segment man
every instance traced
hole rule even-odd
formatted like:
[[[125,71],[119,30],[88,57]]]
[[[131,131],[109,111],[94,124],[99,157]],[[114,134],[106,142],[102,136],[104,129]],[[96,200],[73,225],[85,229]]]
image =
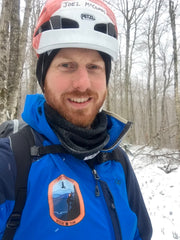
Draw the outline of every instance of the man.
[[[15,240],[58,239],[74,239],[141,240],[151,240],[152,230],[150,220],[135,176],[127,156],[118,145],[122,138],[131,124],[101,110],[105,100],[111,67],[111,61],[117,58],[118,49],[116,21],[113,12],[100,0],[73,1],[65,0],[48,0],[42,11],[34,34],[33,45],[38,56],[37,71],[37,77],[44,95],[32,95],[27,97],[23,114],[23,120],[33,128],[35,138],[44,146],[58,145],[61,152],[46,154],[33,161],[28,178],[27,199],[23,210],[20,224],[14,237]],[[0,141],[0,238],[2,238],[6,225],[7,220],[12,212],[14,204],[14,190],[16,175],[16,166],[8,138]]]

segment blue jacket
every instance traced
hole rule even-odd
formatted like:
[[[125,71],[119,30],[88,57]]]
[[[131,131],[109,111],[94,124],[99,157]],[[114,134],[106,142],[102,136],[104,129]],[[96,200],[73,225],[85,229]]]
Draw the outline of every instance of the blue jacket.
[[[41,239],[48,240],[68,240],[72,239],[85,240],[97,240],[101,239],[114,240],[120,239],[127,240],[147,240],[151,239],[152,231],[151,223],[141,194],[137,180],[128,158],[125,153],[120,150],[125,160],[126,174],[121,163],[112,159],[95,165],[93,171],[85,161],[76,158],[67,154],[48,154],[33,162],[29,173],[27,189],[27,200],[23,211],[20,225],[14,237],[15,240],[37,240]],[[8,138],[0,139],[0,239],[2,239],[7,220],[13,209],[15,194],[16,166],[15,161]],[[60,144],[58,139],[48,124],[45,117],[44,110],[44,97],[38,94],[27,96],[25,107],[22,117],[32,128],[43,136],[43,145]],[[127,123],[112,116],[108,115],[108,121],[110,140],[106,147],[103,151],[111,151],[119,145],[119,142],[127,127]]]

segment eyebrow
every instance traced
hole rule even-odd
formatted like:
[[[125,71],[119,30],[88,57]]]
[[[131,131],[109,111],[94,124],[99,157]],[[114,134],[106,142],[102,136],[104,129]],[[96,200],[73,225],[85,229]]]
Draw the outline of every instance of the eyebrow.
[[[75,61],[76,63],[76,59],[71,58],[71,56],[67,57],[69,56],[62,55],[58,57],[64,61]],[[102,59],[94,58],[89,61],[93,63],[104,62],[104,60]]]

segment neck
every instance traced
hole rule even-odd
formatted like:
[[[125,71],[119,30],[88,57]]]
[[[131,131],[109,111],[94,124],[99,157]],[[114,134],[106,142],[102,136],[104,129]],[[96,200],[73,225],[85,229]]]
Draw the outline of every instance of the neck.
[[[70,153],[76,157],[83,159],[88,156],[97,153],[97,152],[102,150],[104,146],[108,143],[109,139],[109,136],[107,132],[107,119],[106,115],[103,111],[100,113],[98,113],[91,127],[84,128],[77,126],[74,125],[66,120],[62,117],[53,109],[46,103],[45,104],[45,112],[47,120],[49,124],[55,133],[58,137],[63,147],[65,148],[66,152]]]

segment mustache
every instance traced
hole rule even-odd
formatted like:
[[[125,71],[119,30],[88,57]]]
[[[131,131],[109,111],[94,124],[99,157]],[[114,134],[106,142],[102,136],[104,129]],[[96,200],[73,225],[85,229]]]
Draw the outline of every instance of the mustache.
[[[71,91],[73,92],[68,92],[64,93],[65,96],[72,97],[88,97],[97,96],[97,93],[89,89],[87,89],[87,90],[83,92],[77,90]]]

